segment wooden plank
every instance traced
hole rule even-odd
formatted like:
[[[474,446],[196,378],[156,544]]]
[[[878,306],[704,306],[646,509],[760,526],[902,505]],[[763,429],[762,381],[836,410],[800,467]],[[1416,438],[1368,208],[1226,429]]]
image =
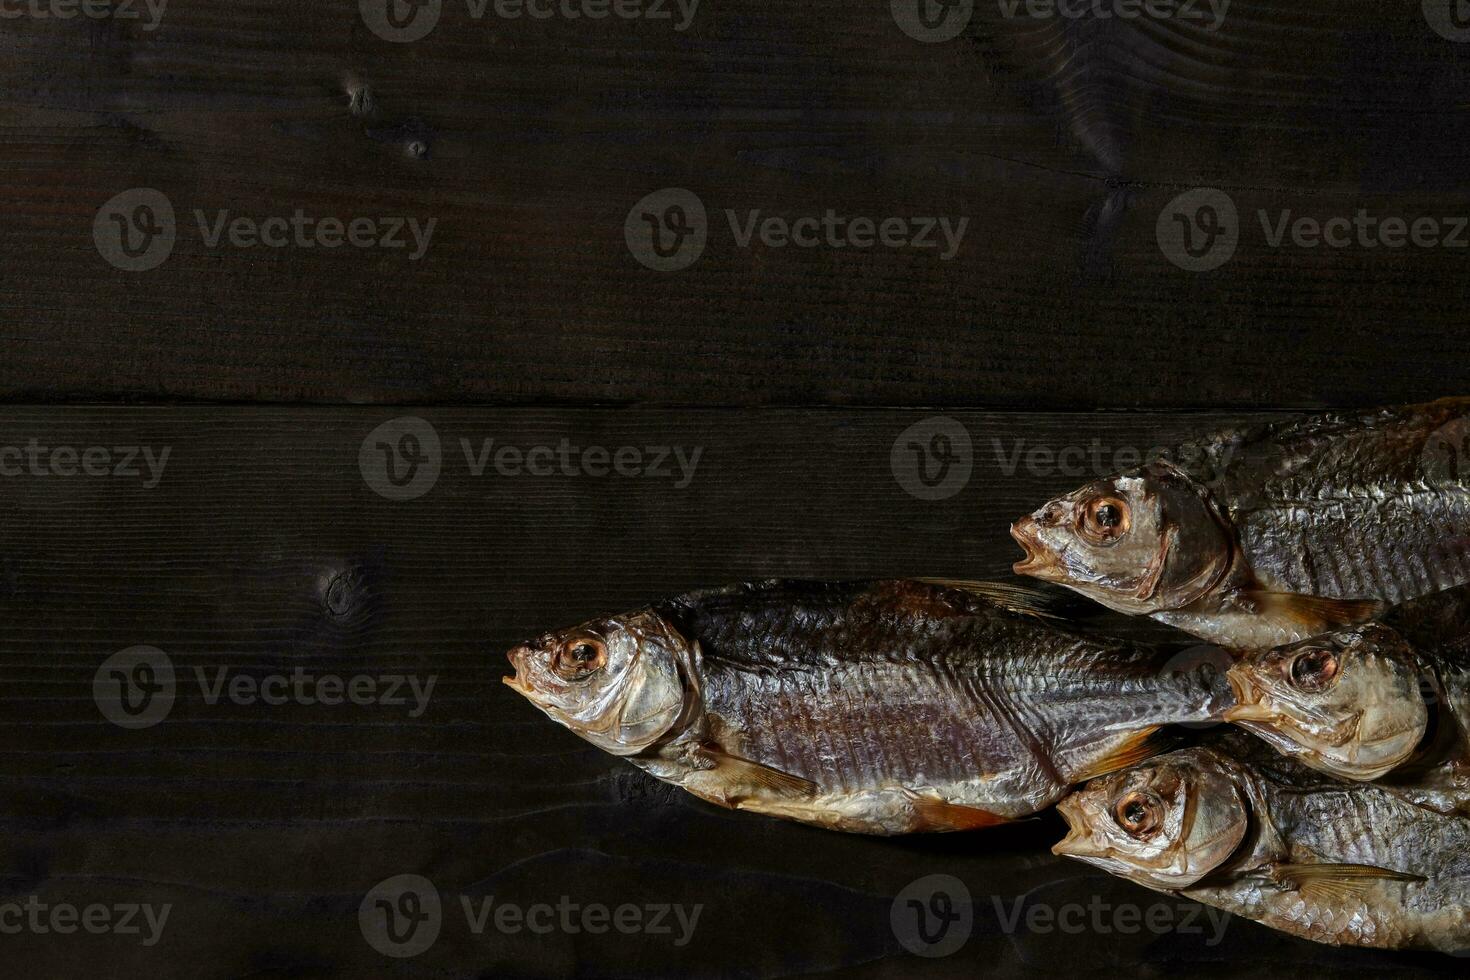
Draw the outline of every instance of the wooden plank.
[[[1454,961],[1326,949],[1232,920],[1222,938],[1178,904],[1046,854],[1060,829],[1054,817],[982,834],[888,840],[839,835],[710,807],[654,782],[560,729],[500,684],[506,647],[528,635],[692,587],[770,576],[1001,575],[1017,554],[1004,532],[1009,518],[1098,471],[1227,421],[1207,415],[949,413],[973,442],[972,471],[944,500],[917,497],[894,443],[931,411],[418,409],[442,445],[438,477],[415,499],[387,499],[368,485],[359,454],[408,430],[380,430],[396,411],[364,408],[8,408],[0,413],[0,614],[0,828],[0,926],[6,903],[170,905],[160,937],[37,933],[0,936],[5,961],[18,975],[207,976],[707,975],[1022,976],[1064,970],[1080,975],[1334,975],[1346,970],[1430,976]],[[473,932],[460,907],[493,896],[498,904],[701,905],[690,940],[669,933]],[[194,671],[258,680],[299,670],[313,677],[411,675],[437,682],[426,705],[210,702]],[[408,872],[428,877],[444,899],[440,938],[414,959],[390,960],[368,946],[357,910],[375,884]],[[103,718],[93,680],[106,659],[143,643],[165,652],[179,675],[171,709],[149,728],[124,729]],[[944,959],[911,956],[890,924],[895,896],[934,873],[959,877],[972,895],[969,941]],[[691,479],[600,474],[591,446],[649,466],[659,446],[700,453]],[[501,447],[562,449],[574,475],[514,475]],[[59,475],[74,465],[112,471],[133,446],[163,460],[160,477]],[[1104,926],[1006,929],[1008,916],[1079,915],[1096,905]],[[1168,928],[1128,935],[1117,908],[1153,915]],[[471,475],[460,440],[475,454],[495,439],[485,475]]]
[[[1464,217],[1470,46],[1437,35],[1417,5],[1348,0],[1315,10],[1279,0],[1234,0],[1222,22],[1009,18],[983,0],[957,39],[926,45],[899,30],[885,3],[705,3],[685,31],[659,21],[472,18],[463,2],[448,0],[434,32],[414,43],[390,44],[368,30],[356,3],[200,0],[167,6],[161,20],[7,19],[0,177],[8,208],[0,229],[0,398],[126,397],[278,401],[744,404],[943,404],[1014,408],[1318,406],[1408,401],[1470,388],[1466,359],[1450,357],[1466,305],[1463,249],[1270,247],[1257,215],[1355,216]],[[953,260],[916,248],[740,247],[726,216],[819,217],[830,209],[842,217],[969,219]],[[310,219],[413,217],[437,225],[421,260],[388,248],[211,246],[197,219],[292,217],[298,208]],[[666,186],[697,193],[710,218],[704,255],[681,272],[655,273],[634,261],[623,235],[634,202]],[[1241,244],[1223,268],[1196,274],[1171,264],[1157,241],[1157,221],[1182,191],[1222,187],[1237,208]],[[94,219],[116,195],[138,187],[161,191],[178,216],[175,246],[159,268],[127,273],[106,263],[93,242]]]

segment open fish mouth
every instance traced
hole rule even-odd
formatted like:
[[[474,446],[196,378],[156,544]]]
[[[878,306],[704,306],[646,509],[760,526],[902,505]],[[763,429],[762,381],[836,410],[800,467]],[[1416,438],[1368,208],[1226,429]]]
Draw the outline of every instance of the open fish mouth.
[[[1227,723],[1240,724],[1259,731],[1258,726],[1275,727],[1283,721],[1283,715],[1277,707],[1268,704],[1254,676],[1241,664],[1234,664],[1226,670],[1226,680],[1232,692],[1235,703],[1221,713],[1220,718]]]
[[[1040,540],[1038,528],[1034,517],[1028,516],[1022,518],[1011,525],[1010,530],[1011,535],[1027,556],[1021,561],[1013,564],[1012,569],[1016,574],[1029,575],[1036,577],[1058,579],[1056,558]]]
[[[1268,723],[1277,720],[1277,713],[1263,704],[1251,677],[1244,672],[1241,665],[1234,665],[1226,670],[1226,679],[1231,689],[1235,703],[1221,714],[1221,718],[1228,723]]]
[[[1101,857],[1104,853],[1092,839],[1087,819],[1081,808],[1071,796],[1058,802],[1056,809],[1067,825],[1068,831],[1065,837],[1051,848],[1053,855],[1079,857]]]
[[[513,672],[510,676],[501,676],[502,683],[524,695],[529,695],[529,689],[521,677],[521,660],[531,652],[527,646],[518,646],[508,651],[506,655]]]

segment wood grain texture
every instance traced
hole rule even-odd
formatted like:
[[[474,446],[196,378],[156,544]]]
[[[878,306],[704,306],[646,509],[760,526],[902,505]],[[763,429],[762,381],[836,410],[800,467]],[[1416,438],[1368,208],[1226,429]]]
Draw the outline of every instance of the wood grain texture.
[[[926,502],[903,490],[890,460],[895,440],[928,411],[418,409],[444,445],[438,481],[418,499],[391,501],[369,489],[358,462],[364,440],[395,411],[355,408],[8,408],[0,413],[0,463],[14,470],[14,446],[70,468],[55,447],[170,450],[158,484],[116,476],[3,475],[0,535],[0,841],[0,902],[172,904],[159,944],[113,935],[0,935],[5,965],[18,976],[724,976],[1015,977],[1062,971],[1081,976],[1420,976],[1450,970],[1451,959],[1331,950],[1231,920],[1221,940],[1172,901],[1047,854],[1062,829],[1054,816],[985,833],[887,841],[834,834],[707,806],[657,783],[563,731],[502,685],[505,648],[529,635],[693,587],[764,577],[1001,576],[1017,553],[1004,533],[1008,519],[1087,475],[1055,470],[1047,454],[1069,448],[1064,465],[1098,468],[1213,427],[1222,416],[950,413],[974,440],[973,473],[955,496]],[[459,897],[515,903],[701,904],[693,939],[681,947],[666,935],[471,932]],[[416,718],[401,706],[208,703],[193,672],[237,677],[291,673],[436,677],[428,708]],[[678,447],[702,452],[687,487],[656,477],[469,474],[459,440],[475,446]],[[392,961],[371,950],[357,927],[358,906],[376,882],[407,872],[428,876],[443,896],[446,918],[438,942],[416,958]],[[955,955],[924,960],[904,952],[890,926],[890,905],[907,884],[933,873],[958,876],[973,895],[974,933]],[[140,643],[166,651],[180,676],[172,712],[151,728],[127,731],[105,721],[91,695],[103,660]],[[1134,907],[1203,933],[1004,929],[1018,908]]]
[[[1234,0],[1222,23],[1005,18],[998,0],[979,0],[961,36],[925,45],[899,31],[884,2],[706,3],[682,33],[666,22],[473,19],[462,0],[446,0],[438,27],[420,42],[393,45],[372,34],[350,0],[175,0],[154,31],[135,20],[4,20],[0,176],[8,212],[0,227],[0,396],[13,400],[106,397],[284,401],[706,404],[942,404],[1014,408],[1378,405],[1470,389],[1463,344],[1464,249],[1269,248],[1255,214],[1464,216],[1470,47],[1434,33],[1416,3]],[[953,261],[917,249],[739,248],[724,210],[779,215],[947,216],[971,220]],[[438,224],[422,261],[383,249],[209,247],[192,215],[290,216],[299,208],[309,217],[412,216]],[[705,255],[681,273],[655,273],[636,263],[623,242],[624,219],[641,196],[670,185],[694,190],[712,220]],[[1243,237],[1235,258],[1215,272],[1189,273],[1168,262],[1155,239],[1156,218],[1177,194],[1200,185],[1224,188],[1238,207]],[[169,260],[149,273],[111,268],[92,244],[93,217],[115,194],[138,186],[160,189],[179,213],[179,239]]]

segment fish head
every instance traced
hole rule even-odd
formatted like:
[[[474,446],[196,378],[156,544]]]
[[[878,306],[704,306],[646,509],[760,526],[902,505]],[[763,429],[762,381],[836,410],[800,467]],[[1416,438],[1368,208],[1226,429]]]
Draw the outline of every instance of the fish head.
[[[1406,762],[1422,741],[1429,725],[1429,711],[1421,685],[1419,663],[1409,643],[1397,632],[1379,623],[1370,624],[1247,655],[1226,672],[1237,703],[1223,714],[1224,719],[1248,729],[1278,749],[1319,770],[1352,780],[1373,780]]]
[[[550,633],[509,650],[508,657],[516,673],[502,680],[556,721],[603,750],[616,755],[636,755],[665,737],[679,722],[689,698],[695,694],[693,648],[668,621],[650,608],[631,614],[595,620],[567,630]]]
[[[1249,825],[1249,807],[1235,775],[1214,753],[1193,749],[1164,755],[1137,767],[1097,778],[1057,804],[1070,829],[1066,838],[1053,847],[1053,853],[1078,859],[1154,888],[1175,889],[1188,887],[1222,865],[1243,842]]]
[[[1093,482],[1052,501],[1012,525],[1011,533],[1027,557],[1013,566],[1014,572],[1067,586],[1112,609],[1136,616],[1181,608],[1208,592],[1225,574],[1233,556],[1233,540],[1223,516],[1213,504],[1206,489],[1167,462],[1155,462],[1129,473]]]

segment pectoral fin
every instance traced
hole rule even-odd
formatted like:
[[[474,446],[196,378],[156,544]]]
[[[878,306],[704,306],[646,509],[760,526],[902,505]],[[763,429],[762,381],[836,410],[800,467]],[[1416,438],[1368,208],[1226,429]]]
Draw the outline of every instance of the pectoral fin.
[[[1272,869],[1272,879],[1297,890],[1306,898],[1321,903],[1340,903],[1345,900],[1361,898],[1363,893],[1375,883],[1383,880],[1414,882],[1421,882],[1427,880],[1422,876],[1372,866],[1355,864],[1279,864]]]
[[[1247,590],[1241,594],[1243,599],[1265,617],[1284,621],[1298,628],[1305,635],[1310,636],[1358,624],[1374,618],[1386,610],[1387,604],[1373,600],[1359,599],[1336,599],[1291,593],[1273,592],[1261,590]]]
[[[918,832],[940,832],[973,830],[1013,822],[1008,818],[1002,817],[982,809],[951,803],[935,797],[921,796],[915,799],[914,808],[918,821],[914,829]]]
[[[711,742],[699,747],[699,752],[721,776],[734,786],[755,786],[777,797],[794,800],[809,799],[817,794],[817,785],[811,781],[754,761],[730,754]],[[737,799],[741,794],[733,791],[730,796]]]
[[[1129,736],[1109,752],[1072,775],[1072,782],[1081,783],[1106,774],[1130,767],[1169,750],[1175,746],[1175,740],[1164,733],[1161,726],[1152,726]]]

